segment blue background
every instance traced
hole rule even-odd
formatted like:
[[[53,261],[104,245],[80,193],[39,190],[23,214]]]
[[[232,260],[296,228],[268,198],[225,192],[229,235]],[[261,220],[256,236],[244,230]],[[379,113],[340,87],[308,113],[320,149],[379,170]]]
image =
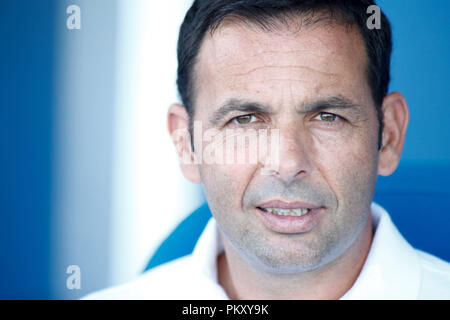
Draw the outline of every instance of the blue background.
[[[392,79],[390,89],[402,92],[405,96],[409,104],[411,114],[409,127],[406,138],[403,160],[436,161],[450,161],[450,119],[449,104],[450,92],[448,75],[450,70],[450,38],[449,34],[450,20],[449,16],[450,2],[445,0],[434,0],[426,2],[415,0],[410,1],[390,0],[379,1],[380,6],[384,10],[391,22],[393,31],[394,47],[391,69]]]
[[[7,0],[0,3],[1,60],[0,65],[0,151],[0,255],[0,299],[41,299],[58,298],[52,295],[50,268],[52,261],[50,246],[52,224],[52,185],[54,108],[53,100],[56,39],[54,35],[56,16],[66,12],[56,12],[56,0],[29,1],[25,0]],[[392,211],[397,198],[403,195],[406,201],[416,192],[416,198],[427,197],[415,211],[393,214],[393,218],[406,238],[414,245],[450,260],[448,228],[450,224],[449,211],[445,210],[449,197],[450,165],[449,131],[450,115],[448,105],[450,94],[448,78],[450,71],[449,17],[450,2],[445,0],[424,1],[379,1],[392,23],[394,36],[394,46],[391,89],[401,91],[409,102],[411,117],[403,156],[398,172],[391,177],[381,179],[377,197],[384,199],[387,210]],[[413,214],[424,219],[409,219]],[[440,210],[435,210],[435,203],[440,203]],[[416,171],[421,168],[418,176],[411,173]],[[399,188],[406,188],[402,194]]]
[[[53,72],[55,40],[53,36],[54,28],[54,1],[19,1],[1,1],[0,8],[1,59],[0,64],[0,144],[1,155],[0,160],[0,298],[19,299],[46,299],[51,297],[50,272],[51,189],[53,108]]]

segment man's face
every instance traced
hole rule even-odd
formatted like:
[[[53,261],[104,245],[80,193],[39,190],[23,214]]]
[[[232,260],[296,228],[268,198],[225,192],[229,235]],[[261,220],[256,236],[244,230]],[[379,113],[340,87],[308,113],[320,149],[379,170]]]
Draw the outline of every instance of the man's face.
[[[270,174],[264,173],[264,163],[228,164],[199,164],[199,170],[208,203],[226,239],[239,254],[255,267],[267,271],[281,273],[297,272],[315,269],[339,257],[355,240],[367,221],[376,181],[378,158],[378,121],[366,75],[367,60],[362,39],[356,29],[346,29],[341,26],[313,25],[296,32],[284,30],[269,32],[236,23],[222,25],[213,35],[207,35],[200,51],[195,71],[195,121],[202,121],[203,129],[214,128],[224,133],[226,129],[279,129],[279,167]],[[230,101],[265,106],[262,112],[233,111],[212,122],[213,114]],[[307,203],[296,206],[315,207],[302,217],[280,216],[280,210],[270,213],[270,207],[281,207],[295,202]]]

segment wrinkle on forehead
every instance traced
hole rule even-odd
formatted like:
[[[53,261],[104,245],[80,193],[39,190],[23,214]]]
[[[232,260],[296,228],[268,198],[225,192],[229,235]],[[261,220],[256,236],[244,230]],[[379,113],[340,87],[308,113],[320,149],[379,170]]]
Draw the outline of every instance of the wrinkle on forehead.
[[[230,25],[226,27],[221,27],[212,35],[207,35],[199,53],[196,69],[194,100],[196,99],[200,90],[207,96],[211,98],[229,90],[259,91],[258,86],[262,90],[278,87],[283,90],[287,89],[293,92],[302,92],[317,93],[322,89],[335,87],[338,92],[342,89],[350,90],[360,86],[363,81],[369,90],[366,75],[367,60],[364,43],[357,29],[338,26],[334,28],[309,28],[295,34],[289,33],[274,33],[266,31],[246,28],[238,25]],[[366,89],[359,94],[365,94]],[[300,85],[294,87],[295,82]],[[286,86],[281,85],[282,81]]]
[[[228,26],[225,30],[206,37],[199,54],[199,65],[207,65],[214,73],[242,75],[250,73],[264,67],[274,68],[278,67],[283,68],[308,68],[313,71],[328,75],[334,74],[328,70],[335,67],[346,62],[351,59],[365,58],[365,52],[362,40],[358,41],[351,37],[346,36],[345,33],[350,33],[349,29],[341,26],[335,27],[345,32],[338,32],[324,28],[305,31],[296,35],[288,34],[275,34],[262,31],[241,29],[237,26]],[[322,67],[322,70],[301,63],[309,60],[316,61],[316,65]],[[318,36],[312,37],[309,33],[319,30]],[[276,41],[277,49],[273,48],[273,41]],[[330,56],[334,57],[334,61],[329,61]],[[352,30],[355,32],[359,34],[357,30]],[[266,36],[270,34],[270,39]],[[297,58],[294,62],[293,58]]]
[[[238,63],[228,63],[226,67],[226,68],[230,68],[238,66],[242,66],[240,65],[251,62],[255,60],[255,58],[260,57],[267,56],[265,57],[274,56],[279,56],[285,54],[285,55],[296,54],[305,54],[311,51],[309,50],[311,49],[289,49],[284,51],[276,50],[263,50],[256,53],[251,54],[247,54],[245,57],[241,57],[242,59],[243,60]],[[219,71],[225,67],[220,65],[218,68]],[[318,55],[322,55],[320,51],[315,54]]]
[[[279,65],[269,65],[265,66],[262,66],[253,68],[242,73],[233,73],[230,75],[235,76],[243,76],[248,75],[259,70],[270,69],[290,69],[288,70],[296,69],[310,71],[331,77],[338,77],[338,75],[334,73],[327,72],[316,69],[311,67],[305,66],[287,65],[289,66]],[[298,82],[298,79],[292,79],[293,81],[297,80]]]

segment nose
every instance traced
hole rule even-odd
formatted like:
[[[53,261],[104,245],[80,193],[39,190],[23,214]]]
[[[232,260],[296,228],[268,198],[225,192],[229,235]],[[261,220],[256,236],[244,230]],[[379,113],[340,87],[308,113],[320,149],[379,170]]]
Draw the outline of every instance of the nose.
[[[310,143],[306,134],[301,132],[300,128],[292,125],[291,127],[279,129],[279,141],[277,150],[278,154],[278,165],[272,169],[272,174],[280,178],[287,184],[294,180],[307,175],[311,170],[311,159],[310,161],[311,154],[308,152]]]

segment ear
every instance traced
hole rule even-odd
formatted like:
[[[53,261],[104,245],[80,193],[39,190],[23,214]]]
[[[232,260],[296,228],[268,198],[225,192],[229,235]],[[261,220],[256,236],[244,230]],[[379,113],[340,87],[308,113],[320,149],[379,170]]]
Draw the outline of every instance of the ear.
[[[409,112],[407,102],[401,93],[397,92],[393,92],[386,96],[383,101],[382,107],[384,126],[382,136],[382,146],[379,155],[378,174],[385,176],[387,176],[393,173],[397,167],[399,162],[404,143],[407,128],[409,121]]]
[[[178,104],[174,104],[170,106],[168,114],[168,129],[176,148],[182,172],[186,179],[194,183],[200,183],[201,181],[197,164],[195,164],[195,156],[191,146],[191,139],[189,129],[189,116],[185,107]]]

